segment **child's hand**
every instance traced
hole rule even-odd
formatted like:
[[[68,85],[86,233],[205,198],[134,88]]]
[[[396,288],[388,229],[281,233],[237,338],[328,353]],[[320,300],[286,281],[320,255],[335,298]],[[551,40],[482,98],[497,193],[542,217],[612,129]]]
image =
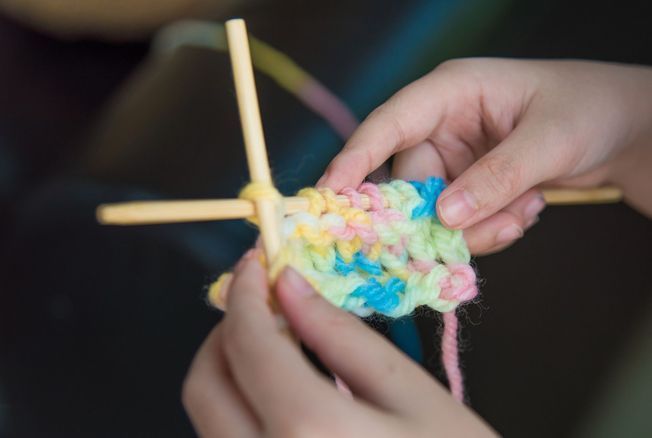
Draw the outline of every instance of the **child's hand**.
[[[453,182],[440,198],[437,207],[439,217],[449,228],[462,228],[473,253],[491,252],[504,248],[522,235],[523,231],[535,223],[544,203],[535,187],[546,182],[561,186],[594,186],[609,181],[619,184],[630,202],[652,214],[652,73],[650,69],[588,62],[521,61],[494,59],[470,59],[446,62],[429,74],[404,88],[369,116],[330,165],[319,183],[338,190],[346,186],[358,186],[363,178],[395,153],[393,176],[405,179],[421,179],[432,174],[446,177]]]
[[[281,310],[292,328],[293,333],[318,355],[322,362],[348,384],[353,393],[353,399],[340,392],[306,360],[298,346],[280,328],[268,305],[269,295],[266,274],[253,252],[236,267],[228,296],[228,313],[199,350],[184,385],[183,400],[193,424],[201,436],[339,437],[454,436],[494,436],[494,432],[466,407],[454,401],[447,391],[383,338],[354,317],[326,302],[294,271],[288,269],[282,273],[277,282],[277,296]]]

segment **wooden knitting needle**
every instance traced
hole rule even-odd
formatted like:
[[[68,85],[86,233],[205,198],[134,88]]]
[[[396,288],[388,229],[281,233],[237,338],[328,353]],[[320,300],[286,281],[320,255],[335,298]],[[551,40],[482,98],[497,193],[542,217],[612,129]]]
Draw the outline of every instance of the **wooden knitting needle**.
[[[100,205],[97,210],[98,221],[103,224],[118,225],[136,225],[238,219],[242,219],[256,215],[256,207],[251,201],[240,199],[222,199],[220,200],[189,200],[167,201],[140,201],[112,204]],[[593,189],[549,189],[543,190],[544,198],[549,205],[593,204],[619,202],[622,198],[622,192],[617,187],[604,187]],[[292,214],[308,210],[309,202],[306,198],[298,197],[285,197],[283,201],[285,214]],[[337,196],[338,202],[343,206],[350,206],[349,199],[345,196]],[[368,209],[370,205],[369,198],[361,194],[361,203],[363,208]]]
[[[273,183],[269,166],[257,96],[246,28],[244,20],[240,19],[233,19],[226,22],[226,32],[234,79],[239,110],[250,176],[252,181],[272,186]],[[272,264],[281,247],[280,221],[282,214],[282,207],[281,200],[262,199],[255,201],[255,214],[259,220],[259,226],[268,265]]]
[[[620,188],[613,186],[606,186],[602,187],[589,189],[543,189],[544,198],[547,204],[553,205],[595,204],[612,203],[620,202],[623,198],[623,194]]]

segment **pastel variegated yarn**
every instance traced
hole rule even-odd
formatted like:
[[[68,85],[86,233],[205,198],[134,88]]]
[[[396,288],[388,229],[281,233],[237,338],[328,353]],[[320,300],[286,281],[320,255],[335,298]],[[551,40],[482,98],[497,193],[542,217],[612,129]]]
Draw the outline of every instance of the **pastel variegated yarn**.
[[[459,303],[473,299],[477,292],[474,270],[469,266],[470,256],[461,231],[445,229],[437,219],[434,207],[438,196],[445,187],[443,180],[432,177],[422,182],[408,182],[397,180],[378,185],[363,183],[358,190],[346,189],[341,193],[350,198],[352,207],[342,207],[331,190],[310,188],[302,189],[297,195],[310,199],[309,211],[287,216],[283,222],[282,234],[285,243],[276,264],[280,266],[290,265],[302,273],[318,292],[335,305],[362,316],[378,313],[394,318],[410,314],[419,306],[426,306],[441,312],[453,311]],[[360,206],[360,194],[366,194],[372,201],[371,209],[365,211]]]
[[[457,322],[454,311],[459,304],[473,299],[477,294],[475,273],[470,264],[470,255],[461,231],[445,229],[436,216],[435,207],[438,196],[446,188],[442,178],[431,177],[422,182],[409,182],[397,180],[381,184],[364,183],[357,190],[346,189],[339,193],[349,198],[351,206],[342,206],[331,189],[304,188],[296,195],[309,199],[309,210],[285,216],[282,222],[283,245],[275,262],[270,268],[273,277],[285,266],[290,265],[301,273],[323,297],[335,305],[363,317],[378,314],[394,318],[410,314],[418,307],[425,306],[445,314],[445,328],[442,343],[442,356],[453,395],[462,400],[462,384],[457,362]],[[244,198],[255,198],[261,194],[249,186],[244,191]],[[361,195],[366,195],[372,205],[366,210],[361,207]],[[218,280],[210,292],[219,294],[223,281]]]

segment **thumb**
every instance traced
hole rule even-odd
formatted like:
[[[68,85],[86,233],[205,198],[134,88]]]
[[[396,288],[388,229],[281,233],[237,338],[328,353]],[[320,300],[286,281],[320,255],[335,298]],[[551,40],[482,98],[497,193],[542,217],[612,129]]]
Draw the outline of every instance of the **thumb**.
[[[386,340],[355,317],[332,305],[315,292],[313,288],[293,268],[286,268],[277,280],[276,291],[280,306],[294,332],[320,359],[325,365],[347,383],[355,395],[375,405],[394,412],[407,413],[414,410],[414,400],[434,396],[446,404],[453,402],[446,390],[429,379],[423,371]]]
[[[456,229],[465,229],[492,215],[502,209],[528,190],[544,181],[558,176],[562,170],[555,157],[557,146],[562,144],[562,139],[554,138],[558,136],[542,128],[534,129],[521,125],[500,144],[473,164],[457,178],[450,185],[441,195],[437,203],[437,212],[439,218],[446,227]]]

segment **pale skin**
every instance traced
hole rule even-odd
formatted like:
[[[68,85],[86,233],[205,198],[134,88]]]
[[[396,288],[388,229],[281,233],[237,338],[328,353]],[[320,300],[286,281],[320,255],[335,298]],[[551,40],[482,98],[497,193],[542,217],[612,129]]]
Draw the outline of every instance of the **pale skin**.
[[[471,59],[445,63],[426,76],[402,89],[365,120],[338,156],[333,161],[318,184],[336,189],[359,185],[370,172],[394,155],[393,177],[418,180],[430,175],[441,175],[451,182],[437,204],[438,216],[447,227],[462,229],[474,254],[492,253],[510,245],[535,223],[544,206],[538,188],[543,185],[590,187],[610,182],[621,187],[629,204],[652,217],[652,69],[590,62]],[[199,350],[184,385],[184,404],[194,425],[201,436],[491,436],[496,433],[467,407],[455,402],[442,386],[378,334],[350,315],[321,299],[297,273],[288,269],[279,276],[274,294],[293,333],[351,388],[353,399],[338,392],[332,382],[319,374],[277,322],[268,305],[269,291],[263,269],[251,252],[237,265],[228,296],[228,314]]]
[[[198,352],[184,385],[183,402],[194,426],[201,436],[274,437],[395,437],[400,436],[429,437],[436,433],[445,436],[496,436],[489,427],[467,408],[452,399],[446,389],[376,332],[367,328],[359,319],[329,304],[296,272],[289,267],[279,276],[276,286],[278,304],[294,335],[319,356],[323,363],[349,385],[354,397],[339,392],[332,381],[317,372],[298,348],[296,343],[278,323],[268,304],[269,296],[266,273],[253,250],[242,258],[235,270],[227,301],[228,311],[224,319],[211,333]]]
[[[421,179],[429,175],[443,176],[452,182],[439,198],[437,209],[439,218],[450,228],[462,229],[473,254],[491,253],[504,248],[522,236],[525,230],[536,223],[538,214],[545,206],[537,189],[541,184],[565,187],[593,187],[609,182],[620,186],[630,204],[647,215],[652,213],[652,68],[602,63],[569,61],[521,61],[501,59],[467,59],[447,62],[422,78],[408,85],[369,115],[328,168],[319,183],[337,190],[347,186],[357,187],[367,175],[394,154],[393,177],[405,179]]]

